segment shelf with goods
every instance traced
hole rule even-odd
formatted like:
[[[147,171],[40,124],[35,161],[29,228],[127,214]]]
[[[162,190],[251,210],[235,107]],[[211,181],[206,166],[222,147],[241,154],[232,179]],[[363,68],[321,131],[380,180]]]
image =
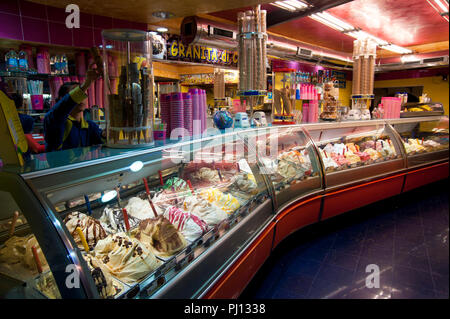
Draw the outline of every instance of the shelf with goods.
[[[180,83],[180,85],[190,87],[196,86],[207,87],[213,87],[214,85],[214,83]],[[237,83],[225,83],[225,86],[236,86],[239,84]]]
[[[84,81],[87,66],[93,62],[89,50],[83,48],[53,45],[46,45],[21,41],[11,41],[5,46],[4,44],[0,49],[0,55],[5,63],[0,63],[0,77],[9,87],[8,89],[10,93],[23,93],[25,99],[29,100],[28,82],[33,81],[38,81],[42,82],[43,90],[38,95],[42,94],[47,95],[44,99],[49,99],[48,104],[46,103],[47,111],[55,102],[59,88],[63,83],[70,82],[76,82],[80,83]],[[89,88],[88,95],[92,94],[87,103],[89,107],[96,105],[102,106],[102,87],[102,83],[95,83]],[[12,51],[17,52],[26,52],[26,63],[21,64],[26,66],[22,71],[11,67],[14,63],[7,62],[15,55],[8,54]],[[96,84],[101,94],[95,94]],[[28,107],[32,111],[31,102],[27,101]],[[35,110],[40,111],[40,106]]]

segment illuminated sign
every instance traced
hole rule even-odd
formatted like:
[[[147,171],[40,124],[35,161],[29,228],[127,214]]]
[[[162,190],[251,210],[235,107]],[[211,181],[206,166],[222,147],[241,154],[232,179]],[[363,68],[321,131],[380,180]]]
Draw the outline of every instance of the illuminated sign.
[[[213,48],[197,45],[192,45],[187,46],[177,40],[175,40],[168,44],[168,48],[167,53],[169,59],[173,59],[194,62],[223,65],[232,66],[237,66],[238,60],[238,53],[232,51],[220,49]]]

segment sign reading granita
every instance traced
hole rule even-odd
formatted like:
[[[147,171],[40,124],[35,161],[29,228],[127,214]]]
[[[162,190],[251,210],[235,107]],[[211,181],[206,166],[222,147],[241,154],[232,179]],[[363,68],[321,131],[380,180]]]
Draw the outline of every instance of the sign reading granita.
[[[177,39],[176,39],[168,43],[168,47],[167,51],[168,59],[175,60],[213,64],[232,66],[237,66],[238,60],[238,53],[232,51],[191,44],[187,46]]]

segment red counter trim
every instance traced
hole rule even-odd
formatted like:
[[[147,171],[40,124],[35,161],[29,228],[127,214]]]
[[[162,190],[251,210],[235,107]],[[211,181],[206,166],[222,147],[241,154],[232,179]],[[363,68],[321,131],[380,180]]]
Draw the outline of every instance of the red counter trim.
[[[321,199],[322,197],[322,195],[318,195],[318,196],[311,197],[306,199],[300,199],[299,201],[292,204],[286,208],[281,212],[277,215],[276,220],[279,220],[292,211],[296,209],[301,206],[306,204],[317,199]]]
[[[402,191],[405,192],[436,181],[449,177],[449,162],[445,162],[447,163],[442,163],[426,167],[421,168],[413,171],[408,172],[407,176],[406,176],[404,185]]]
[[[403,176],[407,174],[407,172],[403,172],[405,173],[396,174],[388,177],[378,179],[353,186],[343,188],[336,191],[325,193],[324,196],[329,196],[337,194],[366,186],[372,184],[381,182],[387,180]]]
[[[285,210],[275,218],[276,223],[275,234],[272,250],[285,238],[291,234],[302,228],[315,223],[319,221],[322,204],[322,196],[316,196],[296,203]]]
[[[226,299],[237,298],[269,256],[271,252],[275,230],[275,223],[272,222],[258,237],[251,245],[238,259],[214,286],[212,289],[205,294],[204,299]]]

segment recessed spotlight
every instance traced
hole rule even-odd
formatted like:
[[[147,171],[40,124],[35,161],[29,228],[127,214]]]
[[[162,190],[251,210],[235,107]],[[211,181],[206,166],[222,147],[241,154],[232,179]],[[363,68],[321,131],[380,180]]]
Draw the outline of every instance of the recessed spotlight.
[[[144,166],[142,161],[137,161],[133,162],[130,166],[130,170],[133,172],[136,172],[142,169],[143,167]]]
[[[168,19],[174,17],[174,14],[170,12],[164,11],[155,11],[157,12],[153,12],[152,15],[157,18],[164,19]]]
[[[168,31],[168,28],[164,27],[158,27],[156,30],[159,32],[163,33]]]
[[[113,199],[117,196],[117,193],[114,189],[113,191],[109,191],[106,193],[101,197],[101,201],[104,203],[108,202]]]

